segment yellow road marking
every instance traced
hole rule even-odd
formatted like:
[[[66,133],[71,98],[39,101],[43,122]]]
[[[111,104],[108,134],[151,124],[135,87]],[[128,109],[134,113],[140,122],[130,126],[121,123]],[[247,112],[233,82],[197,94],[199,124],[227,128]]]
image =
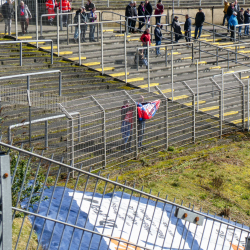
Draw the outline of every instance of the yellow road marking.
[[[103,30],[103,32],[113,32],[115,30],[113,29],[105,29],[107,30]]]
[[[207,64],[207,62],[205,61],[202,61],[198,62],[198,64]],[[197,64],[196,62],[195,64]]]
[[[189,103],[184,103],[184,105],[188,106],[192,106],[193,103],[191,102],[187,102]],[[203,104],[207,102],[206,101],[199,101],[199,104]],[[197,102],[195,102],[195,105],[197,105]]]
[[[234,73],[234,71],[226,71],[228,72],[224,72],[224,74]]]
[[[177,100],[184,99],[190,97],[187,95],[183,95],[179,96],[175,96],[173,99],[173,100]],[[172,100],[172,97],[168,98],[171,100]]]
[[[224,116],[228,116],[238,114],[238,111],[232,111],[224,113]],[[215,114],[215,117],[219,117],[218,113],[216,116]]]
[[[140,41],[140,38],[135,38],[133,39],[128,39],[128,41]]]
[[[38,44],[45,44],[45,42],[38,42]],[[36,44],[36,42],[30,42],[30,44]]]
[[[117,73],[111,74],[109,75],[113,77],[125,76],[125,72],[121,72]],[[129,75],[129,72],[127,72],[127,75]]]
[[[248,51],[240,50],[242,51],[238,51],[238,53],[242,53],[245,54],[250,53],[249,49]]]
[[[158,83],[152,83],[151,82],[150,87],[158,86],[160,84]],[[137,87],[143,88],[147,88],[148,86],[148,84],[143,84],[145,85],[140,85]]]
[[[74,53],[71,51],[62,51],[64,52],[59,52],[59,56],[60,55],[69,55]],[[56,56],[58,53],[56,52],[55,52]]]
[[[204,112],[209,111],[215,110],[220,108],[218,107],[220,106],[213,106],[209,107],[200,109],[200,111]]]
[[[114,70],[116,68],[112,67],[104,67],[104,69],[103,70],[106,71]],[[102,71],[102,69],[103,68],[97,68],[94,70],[101,71]]]
[[[72,57],[67,59],[74,61],[79,60],[79,57]],[[81,57],[81,60],[85,60],[87,58],[85,57]]]
[[[181,60],[193,59],[191,58],[193,57],[183,57],[185,58],[181,58]]]
[[[210,37],[212,35],[207,35],[209,34],[205,35],[201,35],[200,37]]]
[[[225,47],[223,48],[230,49],[236,49],[234,48],[237,47],[239,49],[244,49],[246,47],[244,46],[235,46],[235,47],[233,46],[228,46],[230,47]]]
[[[182,53],[178,52],[173,52],[173,55],[180,55]],[[171,55],[171,53],[168,53],[168,55]]]
[[[135,82],[142,81],[145,79],[142,77],[136,77],[138,78],[133,78],[127,79],[127,82]],[[124,80],[125,82],[125,79]]]
[[[231,42],[226,42],[224,43],[220,43],[220,45],[223,45],[221,46],[226,45],[230,45],[235,43]]]
[[[210,71],[212,69],[221,69],[221,66],[213,66],[215,67],[210,67]]]
[[[115,37],[124,37],[124,34],[117,34],[119,35],[115,35]],[[128,37],[132,37],[129,35],[125,36]]]
[[[87,66],[91,66],[100,65],[100,62],[91,62],[89,63],[85,63],[81,65]]]
[[[46,46],[42,47],[39,48],[46,50],[51,49],[51,46]],[[53,46],[53,49],[57,49],[57,46]]]
[[[0,33],[0,35],[8,35],[8,33]],[[15,33],[11,32],[11,35],[15,35]]]
[[[250,77],[248,76],[244,76],[246,77],[241,77],[242,80],[247,79]]]
[[[242,119],[237,119],[239,120],[235,120],[230,123],[232,123],[237,124],[242,122]],[[243,121],[247,122],[248,120],[248,118],[244,118],[246,119]],[[249,119],[250,121],[250,118]]]

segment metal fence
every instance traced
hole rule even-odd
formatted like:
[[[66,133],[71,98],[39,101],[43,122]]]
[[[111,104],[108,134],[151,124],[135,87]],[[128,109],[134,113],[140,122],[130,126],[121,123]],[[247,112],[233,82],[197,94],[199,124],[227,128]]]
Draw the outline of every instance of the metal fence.
[[[138,89],[131,91],[120,91],[91,96],[67,102],[64,107],[67,112],[76,112],[80,113],[76,117],[68,116],[68,131],[67,146],[68,164],[78,168],[91,168],[96,169],[106,167],[110,167],[133,158],[137,157],[140,152],[146,152],[150,154],[169,146],[182,146],[225,134],[231,131],[241,130],[249,127],[249,97],[248,82],[243,83],[238,76],[243,72],[233,73],[224,73],[223,70],[221,75],[212,77],[192,80],[161,85],[151,83],[150,92],[145,89]],[[144,122],[139,122],[137,118],[137,103],[151,102],[157,100],[161,101],[160,107],[153,118]],[[124,119],[121,109],[125,102],[128,105],[132,115],[129,127],[123,124]],[[146,84],[144,88],[149,88]]]
[[[33,153],[4,143],[0,142],[1,150],[8,153],[0,156],[1,183],[0,188],[2,219],[0,223],[5,229],[0,231],[2,240],[0,250],[19,249],[109,249],[115,250],[122,249],[219,249],[230,250],[247,248],[250,229],[247,227],[215,215],[211,215],[202,211],[194,211],[194,207],[186,207],[168,199],[168,196],[161,198],[160,193],[156,196],[138,189],[116,181],[109,180],[109,176],[96,175],[78,168],[74,168],[63,163]],[[77,174],[75,179],[70,178],[70,174],[73,170]],[[62,175],[62,169],[67,169],[68,174]],[[11,233],[12,235],[12,249],[11,246]]]

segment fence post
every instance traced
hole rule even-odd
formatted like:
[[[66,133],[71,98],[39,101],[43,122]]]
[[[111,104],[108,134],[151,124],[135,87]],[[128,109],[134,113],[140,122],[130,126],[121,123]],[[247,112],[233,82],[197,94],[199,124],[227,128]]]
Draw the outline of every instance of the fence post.
[[[11,183],[10,162],[10,156],[5,154],[4,152],[0,152],[0,178],[1,176],[0,185],[0,194],[1,206],[0,235],[1,238],[0,243],[0,249],[3,250],[11,250],[12,248],[12,208],[11,187]]]
[[[213,24],[213,42],[215,42],[215,28]]]
[[[30,91],[31,90],[27,89],[27,97],[29,108],[29,146],[31,147],[32,134],[31,123],[32,125],[31,110],[31,102],[30,95]]]
[[[166,149],[168,149],[168,99],[162,92],[157,85],[156,88],[160,93],[161,94],[162,94],[165,99],[165,120],[164,118],[165,122],[164,120],[165,126],[165,131],[166,145]]]
[[[51,42],[51,64],[53,64],[53,39]]]
[[[45,123],[45,150],[49,149],[48,148],[48,120],[46,120]]]
[[[198,63],[198,59],[196,62],[196,77],[197,91],[197,111],[199,111],[199,81],[198,70],[199,68]]]
[[[148,92],[150,92],[150,64],[149,66],[150,62],[149,56],[150,58],[149,51],[149,42],[147,42],[147,59],[148,63],[147,68],[148,82]]]
[[[220,129],[220,138],[222,138],[223,130],[223,122],[222,124],[223,118],[223,98],[222,100],[223,96],[222,93],[222,89],[220,89],[219,94],[219,119],[220,127],[219,125]]]
[[[171,51],[171,76],[172,90],[171,89],[172,95],[172,103],[174,98],[174,92],[173,94],[174,90],[173,87],[174,89],[174,85],[173,81],[174,83],[173,74],[173,48]]]
[[[192,43],[192,63],[194,60],[194,43]]]
[[[18,40],[18,19],[17,21],[18,16],[17,11],[18,13],[17,8],[18,4],[18,0],[15,0],[15,27],[16,39],[14,40]]]
[[[199,39],[199,59],[201,62],[201,41]]]
[[[221,91],[222,93],[221,92],[222,98],[222,121],[224,118],[224,69],[222,69],[222,84]]]
[[[70,155],[71,163],[70,163],[73,168],[74,166],[74,124],[72,116],[71,118],[69,118],[70,134]],[[74,176],[74,171],[73,174]]]
[[[241,92],[242,98],[242,128],[244,132],[245,129],[245,87],[243,83],[242,84],[242,94]]]
[[[38,0],[36,0],[36,10],[35,8],[36,16],[36,40],[38,40]],[[36,44],[36,48],[38,48],[38,41]]]
[[[79,112],[78,119],[78,142],[80,142],[81,132],[81,115]]]
[[[237,63],[237,58],[238,48],[239,47],[235,46],[235,63]]]
[[[20,42],[20,66],[22,66],[22,42]]]
[[[236,26],[234,26],[234,42],[236,42]]]
[[[62,74],[63,73],[59,72],[59,96],[62,96]]]
[[[103,23],[101,23],[101,61],[102,75],[104,74],[104,69],[103,62],[104,64],[103,59]]]
[[[80,13],[78,16],[78,41],[79,45],[78,43],[79,53],[78,52],[79,55],[79,66],[81,66],[81,26]]]
[[[63,17],[62,12],[62,0],[60,0],[60,15],[61,13],[60,18],[60,29],[62,32],[63,26],[62,21]],[[58,8],[57,7],[57,9],[58,9]]]
[[[248,119],[247,117],[248,121],[247,119],[248,129],[248,133],[249,131],[249,100],[250,102],[249,97],[249,79],[248,77],[247,90],[247,107]]]
[[[124,90],[125,94],[134,102],[135,106],[135,127],[134,125],[135,129],[135,143],[136,153],[135,151],[136,155],[136,159],[138,156],[138,123],[137,116],[138,118],[137,109],[137,104],[135,100],[129,95],[127,91]]]
[[[102,110],[103,114],[103,126],[102,130],[103,144],[104,153],[103,156],[103,170],[106,166],[106,161],[107,157],[106,152],[107,152],[106,147],[106,125],[105,123],[106,119],[106,115],[105,110],[101,104],[92,96],[91,96],[92,98],[100,108]]]
[[[27,79],[27,90],[30,90],[30,76],[28,74]]]
[[[227,57],[227,69],[229,72],[229,52],[228,50]]]
[[[168,58],[167,56],[168,52],[168,48],[167,50],[168,47],[166,45],[165,50],[165,65],[167,68],[168,64],[168,60],[167,62]]]
[[[218,67],[218,47],[216,47],[216,64]]]
[[[195,106],[195,95],[193,92],[192,103],[192,109],[193,107],[192,114],[192,124],[193,122],[192,126],[193,124],[192,137],[193,143],[195,143],[195,129],[196,131],[195,124],[195,111],[196,113]]]
[[[57,48],[58,58],[59,56],[59,10],[57,7]]]
[[[125,68],[125,81],[127,84],[127,54],[126,41],[127,37],[126,36],[126,31],[124,34],[124,54]]]

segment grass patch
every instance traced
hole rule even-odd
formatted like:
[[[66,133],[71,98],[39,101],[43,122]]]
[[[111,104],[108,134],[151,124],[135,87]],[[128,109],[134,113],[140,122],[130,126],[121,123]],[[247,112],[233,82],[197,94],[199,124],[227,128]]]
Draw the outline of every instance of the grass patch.
[[[15,249],[15,245],[19,235],[20,229],[24,219],[24,224],[23,225],[22,231],[20,236],[19,243],[17,247],[17,250],[21,250],[26,249],[26,245],[27,245],[31,230],[32,226],[27,217],[26,218],[15,218],[12,225],[12,249]],[[38,249],[37,248],[38,245],[37,236],[33,230],[29,244],[28,250]],[[42,247],[39,247],[39,250],[42,250]]]

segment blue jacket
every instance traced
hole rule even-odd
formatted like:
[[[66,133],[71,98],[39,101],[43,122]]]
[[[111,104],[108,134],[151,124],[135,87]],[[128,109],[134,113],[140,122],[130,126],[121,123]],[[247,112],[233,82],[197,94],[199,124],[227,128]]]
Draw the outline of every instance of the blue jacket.
[[[189,18],[187,19],[186,20],[184,26],[184,30],[187,31],[191,31],[191,19]]]
[[[238,21],[236,16],[235,15],[231,15],[231,16],[228,22],[230,26],[234,26],[238,25]]]

